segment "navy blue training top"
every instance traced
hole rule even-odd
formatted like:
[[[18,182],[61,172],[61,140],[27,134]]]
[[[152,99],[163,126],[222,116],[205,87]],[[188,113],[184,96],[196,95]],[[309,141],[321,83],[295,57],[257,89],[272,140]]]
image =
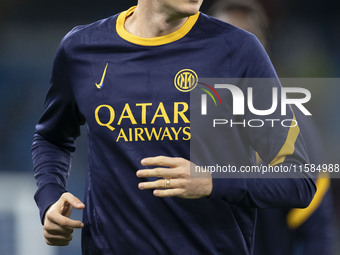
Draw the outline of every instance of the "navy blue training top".
[[[82,254],[213,254],[244,255],[252,253],[256,211],[256,207],[307,206],[315,190],[314,180],[308,178],[290,179],[213,179],[213,192],[208,198],[189,200],[177,198],[157,198],[148,190],[140,191],[137,186],[141,180],[136,177],[136,171],[142,168],[140,162],[142,158],[160,155],[190,159],[190,120],[189,111],[190,93],[185,93],[185,79],[194,79],[192,71],[199,77],[250,77],[271,78],[277,76],[263,48],[254,36],[244,31],[200,13],[194,15],[178,30],[168,35],[151,39],[141,38],[128,33],[124,28],[125,18],[133,12],[132,8],[127,11],[89,25],[76,27],[62,40],[55,59],[51,81],[51,86],[46,99],[45,110],[36,128],[32,149],[35,176],[38,188],[35,197],[42,219],[47,208],[59,199],[60,195],[65,192],[71,155],[74,150],[74,140],[80,134],[79,126],[86,123],[88,132],[89,170],[86,184],[83,220],[85,225],[82,236]],[[247,150],[253,146],[266,161],[275,164],[287,164],[291,162],[308,162],[304,157],[302,138],[298,128],[292,133],[287,128],[246,133],[249,139],[237,139],[241,135],[235,130],[233,136]],[[223,153],[232,161],[237,157],[234,146],[226,140]],[[266,139],[259,140],[265,135]]]

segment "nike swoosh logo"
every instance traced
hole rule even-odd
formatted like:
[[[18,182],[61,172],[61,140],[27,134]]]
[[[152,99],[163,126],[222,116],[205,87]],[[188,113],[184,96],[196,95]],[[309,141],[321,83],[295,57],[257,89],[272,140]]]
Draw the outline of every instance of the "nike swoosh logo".
[[[95,84],[98,89],[101,89],[102,88],[104,84],[104,80],[105,78],[108,65],[108,63],[107,63],[104,70],[101,80],[99,84],[95,83]]]

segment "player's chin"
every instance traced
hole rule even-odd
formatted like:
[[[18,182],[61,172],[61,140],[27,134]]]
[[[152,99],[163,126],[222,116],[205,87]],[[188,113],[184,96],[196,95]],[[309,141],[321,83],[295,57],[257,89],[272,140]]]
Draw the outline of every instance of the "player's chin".
[[[180,14],[181,17],[187,17],[197,14],[199,12],[199,8],[187,8],[186,10],[182,10],[182,12]]]
[[[185,16],[190,16],[194,15],[198,13],[202,3],[202,0],[189,0],[189,2],[183,7],[182,11]]]

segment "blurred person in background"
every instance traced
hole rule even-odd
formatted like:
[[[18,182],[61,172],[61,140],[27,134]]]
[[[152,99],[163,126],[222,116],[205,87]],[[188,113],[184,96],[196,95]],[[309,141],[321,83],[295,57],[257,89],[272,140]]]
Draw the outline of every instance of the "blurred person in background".
[[[267,45],[269,25],[267,17],[265,11],[260,4],[252,0],[225,0],[227,1],[219,0],[215,0],[207,13],[219,19],[237,27],[245,30],[255,35],[267,50]]]
[[[330,180],[327,175],[321,175],[317,180],[317,192],[310,206],[304,209],[258,209],[257,222],[255,237],[255,244],[254,255],[328,255],[333,254],[335,237],[333,203],[330,187]],[[264,47],[268,48],[268,43],[269,21],[263,8],[259,3],[254,0],[216,0],[212,6],[208,13],[228,23],[251,32],[260,40]],[[294,112],[298,121],[306,142],[311,163],[318,165],[323,163],[323,158],[324,151],[322,147],[322,142],[316,126],[312,119],[303,115],[298,109],[294,108]]]

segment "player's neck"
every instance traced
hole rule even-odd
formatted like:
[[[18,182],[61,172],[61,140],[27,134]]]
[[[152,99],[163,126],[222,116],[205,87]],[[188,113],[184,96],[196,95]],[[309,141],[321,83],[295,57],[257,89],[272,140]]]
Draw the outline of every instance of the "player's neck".
[[[142,5],[138,5],[134,13],[126,19],[125,24],[125,29],[130,33],[137,36],[144,38],[152,38],[161,36],[169,34],[179,29],[186,21],[189,17],[182,17],[163,12],[154,8]]]

